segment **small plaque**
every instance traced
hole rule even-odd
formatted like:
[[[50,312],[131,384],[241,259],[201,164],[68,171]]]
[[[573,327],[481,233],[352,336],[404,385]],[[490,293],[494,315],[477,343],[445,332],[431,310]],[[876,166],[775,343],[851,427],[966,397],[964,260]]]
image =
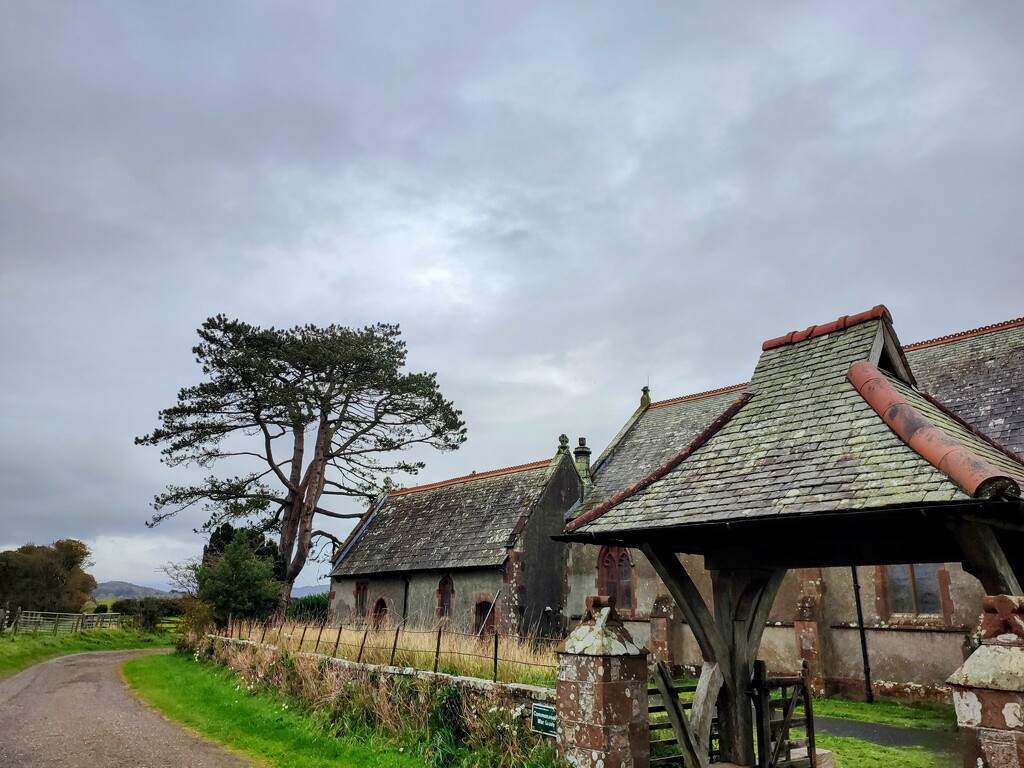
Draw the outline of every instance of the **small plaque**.
[[[533,702],[532,707],[531,726],[533,731],[542,734],[552,736],[556,736],[556,715],[555,708],[549,705]]]

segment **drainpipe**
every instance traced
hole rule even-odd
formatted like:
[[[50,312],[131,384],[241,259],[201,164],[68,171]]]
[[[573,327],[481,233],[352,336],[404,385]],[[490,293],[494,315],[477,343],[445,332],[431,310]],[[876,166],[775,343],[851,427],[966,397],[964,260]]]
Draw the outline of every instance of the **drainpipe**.
[[[866,695],[866,701],[870,704],[874,702],[868,652],[864,622],[860,586],[856,567],[852,565],[851,570],[853,583],[860,641],[864,675]]]

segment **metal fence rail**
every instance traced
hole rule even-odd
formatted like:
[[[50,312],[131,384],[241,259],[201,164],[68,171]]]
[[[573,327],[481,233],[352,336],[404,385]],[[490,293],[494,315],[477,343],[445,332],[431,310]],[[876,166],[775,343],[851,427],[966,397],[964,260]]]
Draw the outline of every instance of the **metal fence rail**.
[[[122,628],[121,613],[87,614],[15,610],[9,614],[4,609],[0,609],[0,634],[34,633],[67,634],[86,630],[99,629]]]

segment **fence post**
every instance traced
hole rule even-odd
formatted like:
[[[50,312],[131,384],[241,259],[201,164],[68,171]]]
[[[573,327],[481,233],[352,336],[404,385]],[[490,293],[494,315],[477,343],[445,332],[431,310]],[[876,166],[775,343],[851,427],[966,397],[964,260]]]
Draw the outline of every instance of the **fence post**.
[[[393,666],[394,664],[399,636],[401,629],[401,625],[396,628],[392,648],[390,656],[389,665]]]
[[[364,631],[364,634],[362,638],[356,661],[358,664],[361,660],[369,630],[369,625]]]
[[[304,640],[308,629],[308,624],[303,624],[303,630],[301,634],[298,647],[298,651],[302,653]]]
[[[340,639],[343,629],[343,625],[339,623],[338,631],[332,653],[332,657],[337,658],[337,653],[338,647],[340,643]]]
[[[13,623],[13,632],[12,637],[16,637],[20,626],[22,611],[20,607],[16,609],[15,616]]]
[[[3,636],[6,626],[6,618],[7,612],[5,608],[0,608],[0,636]]]
[[[438,631],[436,645],[435,656],[433,668],[433,672],[437,674],[439,663],[439,658],[443,628],[442,626],[438,626]]]
[[[53,623],[54,626],[52,635],[56,636],[58,632],[59,623],[60,619],[60,614],[54,614],[54,618]]]
[[[499,640],[499,633],[496,631],[493,638],[493,681],[497,682],[498,676],[498,662]]]
[[[326,619],[321,624],[319,629],[315,646],[314,650],[314,654],[318,653],[318,651],[324,629],[326,625]]]

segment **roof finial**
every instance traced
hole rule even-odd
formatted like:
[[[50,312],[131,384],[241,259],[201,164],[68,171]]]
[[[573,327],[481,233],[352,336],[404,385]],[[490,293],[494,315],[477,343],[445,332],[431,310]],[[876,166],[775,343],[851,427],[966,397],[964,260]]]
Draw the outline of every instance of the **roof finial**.
[[[569,451],[569,440],[566,434],[562,433],[559,437],[559,446],[556,454],[563,455],[568,455]]]
[[[651,403],[650,390],[649,386],[644,386],[642,389],[642,395],[640,401],[640,407],[644,408],[648,407]]]

